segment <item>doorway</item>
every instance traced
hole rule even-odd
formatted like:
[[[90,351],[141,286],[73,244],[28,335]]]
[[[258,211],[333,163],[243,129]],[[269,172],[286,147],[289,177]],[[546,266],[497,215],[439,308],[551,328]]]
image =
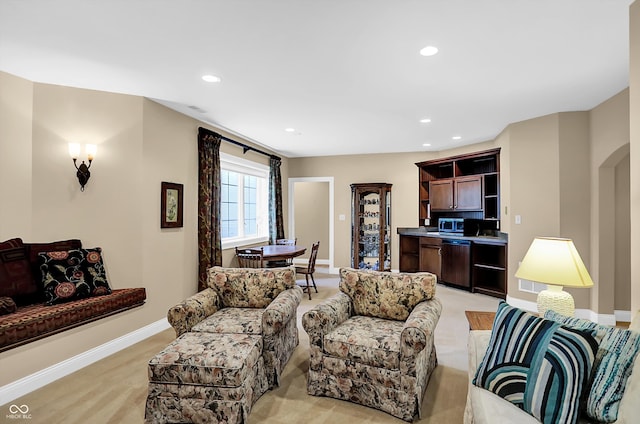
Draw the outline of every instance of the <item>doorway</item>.
[[[599,198],[598,203],[598,241],[597,246],[598,268],[598,285],[592,291],[592,302],[601,315],[610,316],[609,321],[602,323],[613,324],[617,321],[631,321],[631,300],[630,213],[630,161],[629,144],[626,144],[611,154],[598,169]]]
[[[327,265],[329,273],[335,273],[334,266],[334,181],[333,177],[301,177],[301,178],[288,178],[288,230],[289,238],[297,238],[299,244],[309,247],[305,255],[300,257],[303,261],[309,257],[310,249],[313,242],[320,241],[320,246],[316,263],[320,265]]]

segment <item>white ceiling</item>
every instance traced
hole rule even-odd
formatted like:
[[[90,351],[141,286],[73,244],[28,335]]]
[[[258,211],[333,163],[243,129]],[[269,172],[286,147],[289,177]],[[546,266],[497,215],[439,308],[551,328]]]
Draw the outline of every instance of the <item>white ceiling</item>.
[[[34,81],[145,96],[191,116],[243,136],[288,157],[439,150],[493,139],[510,123],[561,111],[589,110],[628,86],[628,7],[633,0],[147,0],[0,0],[0,70]],[[441,50],[433,57],[419,56],[419,50],[430,43]],[[222,77],[221,83],[206,83],[199,78],[208,73]],[[432,118],[430,124],[420,124],[420,118]],[[284,131],[288,126],[297,129],[293,134]]]

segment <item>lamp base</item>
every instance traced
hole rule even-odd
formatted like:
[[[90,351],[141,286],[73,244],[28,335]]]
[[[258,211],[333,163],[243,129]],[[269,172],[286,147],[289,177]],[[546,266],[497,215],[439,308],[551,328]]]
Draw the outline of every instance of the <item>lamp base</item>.
[[[549,309],[566,316],[573,316],[575,311],[575,306],[573,298],[568,292],[564,291],[561,286],[547,285],[547,289],[540,292],[537,298],[537,307],[539,316],[544,316],[544,313]]]

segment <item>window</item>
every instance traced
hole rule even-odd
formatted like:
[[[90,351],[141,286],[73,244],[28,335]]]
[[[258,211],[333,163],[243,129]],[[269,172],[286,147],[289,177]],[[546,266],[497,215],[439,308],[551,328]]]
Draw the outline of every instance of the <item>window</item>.
[[[268,240],[268,184],[269,170],[268,166],[253,162],[244,159],[221,153],[221,226],[222,248],[229,248]]]

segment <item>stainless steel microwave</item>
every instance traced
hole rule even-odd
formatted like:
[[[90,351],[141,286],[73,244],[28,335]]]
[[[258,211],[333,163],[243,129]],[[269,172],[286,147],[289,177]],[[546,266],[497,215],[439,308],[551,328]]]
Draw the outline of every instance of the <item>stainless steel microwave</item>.
[[[439,218],[438,223],[438,231],[442,233],[455,233],[464,234],[464,218]]]

